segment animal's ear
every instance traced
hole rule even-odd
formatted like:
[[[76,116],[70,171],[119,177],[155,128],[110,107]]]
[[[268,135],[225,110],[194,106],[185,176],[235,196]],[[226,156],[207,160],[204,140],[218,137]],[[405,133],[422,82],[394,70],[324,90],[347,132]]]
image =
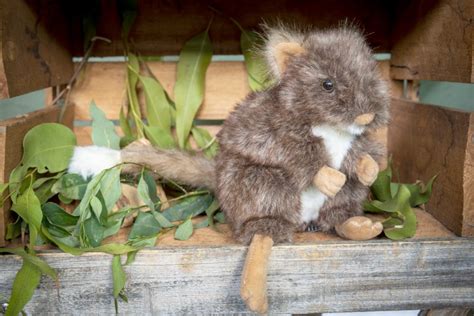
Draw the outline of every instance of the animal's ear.
[[[299,55],[305,52],[305,49],[299,43],[293,42],[281,42],[274,47],[274,56],[278,69],[279,75],[285,72],[288,62],[291,57]]]

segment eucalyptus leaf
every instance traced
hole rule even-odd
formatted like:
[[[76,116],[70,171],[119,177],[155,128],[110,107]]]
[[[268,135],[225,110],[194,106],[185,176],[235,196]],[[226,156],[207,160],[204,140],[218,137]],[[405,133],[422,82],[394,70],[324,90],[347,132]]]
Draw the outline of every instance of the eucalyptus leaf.
[[[94,101],[92,101],[89,108],[91,119],[92,117],[92,140],[95,145],[110,148],[120,150],[120,137],[116,134],[114,123],[106,118],[105,113],[97,107]]]
[[[42,185],[35,190],[34,189],[35,194],[40,202],[40,204],[44,204],[45,203],[55,195],[56,195],[52,190],[53,185],[58,181],[55,179],[51,179],[42,184]]]
[[[65,174],[52,186],[52,192],[59,193],[64,197],[75,200],[79,200],[83,198],[89,181],[84,180],[83,177],[77,174]]]
[[[120,180],[120,176],[121,168],[115,167],[105,171],[102,178],[100,182],[100,190],[105,203],[106,211],[109,212],[111,211],[119,199],[122,193]]]
[[[54,280],[57,280],[58,276],[56,271],[44,261],[42,259],[31,253],[26,252],[25,249],[21,248],[0,248],[0,253],[11,253],[22,257],[23,260],[29,262],[35,266],[40,270],[40,272],[50,277]]]
[[[32,128],[25,136],[23,142],[24,151],[22,161],[22,168],[37,168],[38,173],[44,173],[48,172],[53,173],[60,172],[66,169],[73,154],[74,148],[76,144],[76,138],[74,134],[70,129],[63,125],[55,123],[43,123]]]
[[[186,240],[190,238],[193,232],[193,225],[190,217],[188,219],[178,226],[178,227],[175,233],[175,239],[182,240]]]
[[[24,193],[18,196],[17,201],[11,208],[29,225],[30,239],[30,249],[35,245],[37,234],[40,229],[42,219],[43,215],[42,214],[40,202],[36,196],[31,186],[24,192]]]
[[[191,196],[184,198],[176,204],[164,210],[161,214],[167,219],[171,222],[178,221],[182,221],[186,219],[191,216],[192,217],[203,213],[206,211],[213,201],[213,197],[209,194],[205,194],[203,195],[199,195]]]
[[[194,229],[198,229],[208,227],[209,225],[209,220],[208,218],[204,218],[203,220],[198,223],[194,225]]]
[[[154,216],[149,212],[139,212],[139,213],[133,225],[128,237],[129,240],[133,240],[140,237],[149,237],[158,234],[161,229],[160,225],[156,220]]]
[[[113,294],[114,298],[118,298],[120,292],[124,290],[125,285],[126,281],[126,275],[124,270],[123,269],[120,258],[120,255],[114,255],[113,259],[112,260],[112,265],[113,287]]]
[[[52,202],[47,202],[42,207],[42,211],[45,218],[52,224],[62,227],[72,226],[77,225],[78,217],[72,215],[68,213],[58,205]]]
[[[250,87],[252,91],[260,91],[265,89],[269,85],[267,81],[265,64],[263,58],[254,53],[256,48],[261,42],[261,38],[258,33],[252,31],[242,30],[240,40],[241,49],[243,54],[247,71],[248,77],[248,82]]]
[[[198,35],[187,41],[181,51],[177,67],[177,80],[174,89],[176,108],[176,126],[178,141],[180,148],[185,148],[187,141],[193,122],[195,116],[203,100],[204,95],[205,75],[212,56],[212,46],[208,34],[208,30]]]
[[[209,225],[212,226],[214,225],[214,216],[219,209],[220,206],[217,200],[218,199],[214,199],[207,209],[206,208],[206,213]]]
[[[97,218],[100,219],[102,215],[103,207],[102,209],[102,204],[98,197],[94,196],[91,199],[90,203],[92,210]]]
[[[159,127],[166,133],[171,137],[171,115],[170,110],[171,106],[168,102],[163,88],[159,82],[155,79],[151,77],[140,75],[139,78],[143,86],[146,101],[147,115],[149,126],[155,126]]]
[[[99,220],[95,216],[91,216],[83,222],[83,228],[84,226],[82,240],[86,241],[83,246],[90,247],[100,247],[101,243],[104,238],[104,233],[106,228],[100,224]]]
[[[37,179],[33,182],[32,187],[33,189],[37,189],[43,185],[45,183],[51,180],[59,179],[60,178],[66,173],[63,172],[61,172],[51,176],[41,177]]]
[[[7,240],[12,240],[20,236],[21,234],[21,224],[22,222],[21,217],[18,216],[17,220],[13,223],[9,223],[7,226],[7,228],[5,238]]]
[[[152,211],[155,210],[155,205],[150,196],[150,192],[147,183],[144,178],[144,177],[143,173],[139,181],[137,188],[138,195],[139,197]],[[155,189],[156,191],[156,186]]]
[[[415,236],[417,223],[416,216],[413,210],[410,206],[409,201],[410,193],[406,186],[401,185],[399,189],[399,195],[402,202],[398,209],[398,211],[402,214],[404,218],[403,225],[385,229],[384,230],[385,235],[389,238],[393,240],[399,240]]]
[[[224,224],[225,222],[225,217],[223,212],[218,212],[214,217],[214,219],[218,221],[219,223]]]
[[[125,254],[131,251],[135,251],[139,249],[139,248],[128,245],[118,244],[114,243],[110,244],[106,244],[98,247],[93,247],[81,248],[71,247],[64,243],[59,239],[50,234],[44,227],[41,231],[49,240],[60,248],[64,252],[74,255],[80,255],[87,252],[102,252],[113,255],[118,254]]]
[[[172,136],[159,127],[157,126],[148,126],[144,125],[143,127],[145,134],[147,138],[152,144],[153,145],[163,149],[168,149],[176,147],[175,141],[174,140]]]
[[[210,134],[206,129],[197,127],[193,127],[191,131],[194,139],[199,147],[204,150],[205,155],[210,158],[214,157],[217,153],[218,149],[218,145],[215,139]]]
[[[32,297],[36,288],[37,288],[40,282],[41,276],[41,270],[36,266],[28,260],[24,260],[22,266],[16,275],[15,279],[13,283],[12,290],[7,310],[5,314],[7,316],[16,316],[21,313],[24,307]]]
[[[132,129],[131,128],[130,123],[125,115],[123,108],[122,106],[120,112],[119,117],[119,121],[121,129],[126,137],[131,138],[133,137]]]

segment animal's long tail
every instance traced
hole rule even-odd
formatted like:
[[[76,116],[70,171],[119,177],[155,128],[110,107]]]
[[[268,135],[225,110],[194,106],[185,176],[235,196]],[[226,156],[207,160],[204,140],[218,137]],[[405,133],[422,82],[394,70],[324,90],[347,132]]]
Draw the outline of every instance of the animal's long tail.
[[[214,191],[216,186],[215,181],[215,161],[199,155],[192,155],[186,152],[178,150],[164,150],[156,148],[150,145],[136,145],[132,144],[124,148],[121,152],[121,156],[122,162],[126,162],[140,164],[146,166],[164,178],[194,187],[206,188],[210,190]]]
[[[155,148],[151,145],[145,142],[138,141],[126,147],[120,151],[96,146],[76,147],[69,168],[69,172],[79,174],[86,178],[97,174],[106,169],[123,162],[130,163],[124,167],[124,172],[131,172],[141,169],[139,165],[143,165],[149,168],[164,178],[168,179],[197,188],[206,188],[213,191],[215,190],[215,161],[199,155],[192,155],[183,151],[175,150],[163,150]]]

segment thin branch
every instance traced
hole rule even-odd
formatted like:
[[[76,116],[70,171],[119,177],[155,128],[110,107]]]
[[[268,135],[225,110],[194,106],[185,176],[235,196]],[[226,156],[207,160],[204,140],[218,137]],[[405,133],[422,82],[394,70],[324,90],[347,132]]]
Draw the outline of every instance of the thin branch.
[[[104,37],[96,36],[91,39],[91,43],[80,63],[73,74],[66,87],[54,98],[50,104],[51,107],[56,104],[61,98],[65,93],[68,93],[66,100],[67,102],[69,99],[69,95],[73,85],[83,68],[87,62],[93,50],[96,41],[98,40],[106,42],[110,44],[113,41]],[[61,110],[60,114],[57,122],[62,122],[64,114],[65,114],[68,104],[66,101]]]

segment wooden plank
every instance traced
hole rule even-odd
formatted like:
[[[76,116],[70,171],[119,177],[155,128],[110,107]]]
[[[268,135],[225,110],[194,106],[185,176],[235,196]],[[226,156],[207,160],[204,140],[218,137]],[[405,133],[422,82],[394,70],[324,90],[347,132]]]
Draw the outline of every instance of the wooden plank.
[[[70,100],[76,104],[76,120],[89,120],[89,104],[93,99],[106,114],[109,119],[119,119],[120,105],[124,103],[125,93],[125,65],[121,63],[89,63],[72,91]],[[245,65],[241,62],[212,62],[209,67],[206,75],[205,90],[205,98],[202,106],[197,116],[200,119],[225,119],[230,111],[250,92],[248,85]],[[176,63],[170,62],[148,62],[151,72],[156,76],[170,96],[173,98],[173,90],[176,79]],[[388,61],[383,61],[378,64],[384,77],[388,80]]]
[[[16,1],[0,0],[1,11],[0,42],[0,98],[8,98],[43,88],[66,83],[72,75],[73,67],[70,53],[67,48],[69,44],[68,33],[68,22],[62,11],[62,4],[57,1],[38,0],[30,1],[22,0]]]
[[[232,245],[239,244],[232,237],[230,229],[227,224],[217,225],[217,230],[212,228],[204,228],[195,230],[192,237],[185,241],[174,240],[174,231],[167,232],[159,237],[155,246],[171,246],[175,247],[190,246],[215,246]],[[412,240],[424,240],[436,238],[443,238],[456,237],[453,233],[446,228],[430,214],[420,209],[415,210],[418,223],[417,231]],[[312,244],[330,241],[341,241],[342,239],[335,234],[330,234],[319,232],[306,232],[295,234],[294,244]],[[127,227],[120,230],[118,234],[107,239],[105,243],[123,243],[127,241],[128,235],[131,228]],[[383,220],[383,217],[367,214],[374,220]],[[198,222],[202,219],[197,219],[194,221]],[[379,239],[387,239],[383,237]]]
[[[395,174],[400,177],[400,182],[413,182],[419,179],[425,181],[435,174],[439,174],[434,187],[431,199],[426,208],[448,228],[459,235],[468,236],[474,236],[474,187],[473,182],[474,166],[473,162],[474,152],[473,113],[466,113],[400,100],[392,99],[392,118],[388,134],[388,149],[393,158]]]
[[[391,78],[400,79],[421,80],[421,79],[464,82],[474,82],[474,56],[473,52],[474,38],[474,26],[472,22],[474,15],[474,2],[470,0],[442,0],[410,1],[398,1],[391,61]]]
[[[25,134],[33,127],[39,124],[47,122],[56,122],[60,113],[60,109],[56,107],[49,107],[20,116],[16,118],[0,121],[0,182],[4,183],[8,181],[10,173],[17,165],[20,161],[22,156],[22,145]],[[0,246],[6,245],[4,238],[6,230],[6,226],[9,221],[9,214],[8,210],[10,206],[7,202],[0,210]],[[67,126],[72,127],[74,115],[74,106],[70,105],[65,114],[63,122]]]
[[[109,119],[118,119],[121,105],[124,101],[125,95],[125,63],[92,63],[87,65],[86,70],[75,86],[71,94],[71,99],[77,106],[76,119],[83,120],[89,120],[89,105],[92,99],[103,109]],[[234,107],[249,91],[245,67],[242,62],[212,62],[208,69],[205,86],[205,99],[198,115],[202,119],[224,119]],[[176,63],[170,62],[148,62],[149,66],[170,96],[174,98],[173,90],[176,79]]]
[[[340,241],[293,245],[279,245],[273,248],[269,267],[268,286],[270,314],[413,309],[473,306],[474,302],[474,243],[468,239],[454,239],[394,242],[385,240],[361,242]],[[129,299],[128,304],[120,303],[120,313],[153,315],[162,314],[198,314],[243,313],[247,311],[239,296],[239,282],[247,247],[236,245],[217,247],[202,246],[184,247],[160,247],[140,251],[132,265],[125,267],[128,278],[126,292]],[[45,277],[25,310],[28,314],[114,314],[112,293],[111,256],[98,253],[90,253],[78,257],[56,252],[44,252],[39,255],[59,272],[60,282],[57,284]],[[15,273],[20,268],[20,259],[9,255],[0,257],[0,295],[8,297]]]
[[[144,56],[171,55],[177,55],[185,42],[193,36],[205,30],[209,22],[213,18],[209,33],[213,44],[213,50],[215,54],[240,54],[240,30],[229,19],[213,12],[208,6],[211,6],[234,18],[246,29],[254,29],[264,21],[271,21],[277,18],[284,21],[297,22],[302,25],[324,27],[335,25],[342,20],[357,21],[367,33],[371,45],[382,51],[389,51],[389,46],[392,17],[391,13],[393,2],[362,0],[355,1],[345,0],[335,2],[321,1],[300,1],[296,3],[290,0],[266,0],[258,1],[244,0],[237,2],[223,0],[209,1],[194,1],[190,0],[178,1],[150,1],[140,0],[138,4],[138,14],[130,35],[133,40],[134,46]],[[124,50],[121,39],[121,24],[115,0],[101,0],[100,5],[100,18],[97,28],[97,33],[113,40],[111,45],[99,43],[93,53],[99,56],[110,56],[123,55]],[[76,13],[72,24],[75,28],[73,33],[74,55],[79,57],[84,54],[80,16]],[[78,12],[82,1],[70,1],[71,11]]]

